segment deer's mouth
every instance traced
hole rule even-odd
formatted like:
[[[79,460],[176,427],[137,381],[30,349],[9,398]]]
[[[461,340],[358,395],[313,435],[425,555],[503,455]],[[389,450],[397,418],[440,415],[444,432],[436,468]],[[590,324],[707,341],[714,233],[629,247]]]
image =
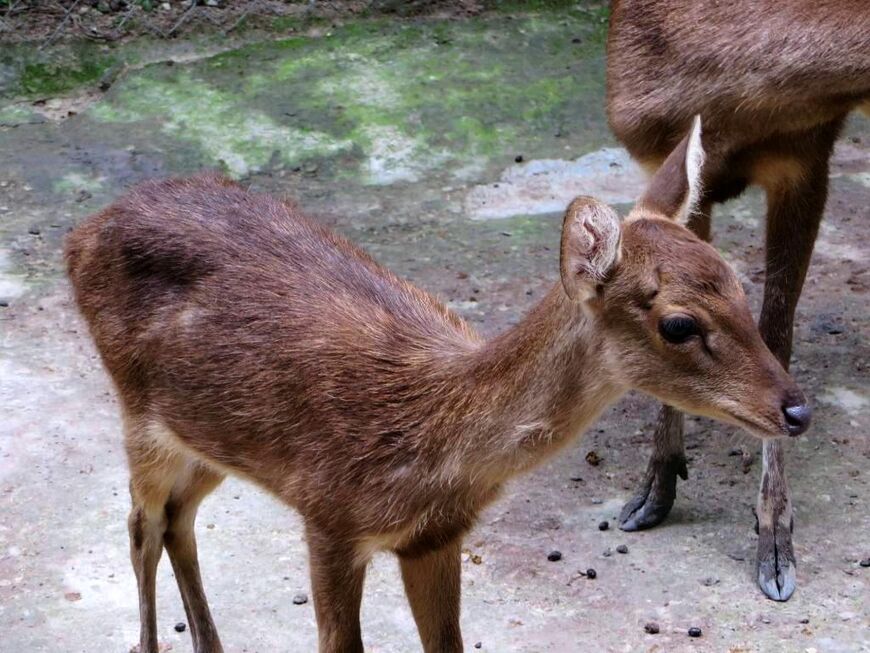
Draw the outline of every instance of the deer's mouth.
[[[751,435],[760,439],[768,439],[781,438],[790,435],[789,431],[786,425],[777,421],[765,418],[758,418],[741,415],[731,412],[726,412],[727,418],[726,420],[750,433]]]

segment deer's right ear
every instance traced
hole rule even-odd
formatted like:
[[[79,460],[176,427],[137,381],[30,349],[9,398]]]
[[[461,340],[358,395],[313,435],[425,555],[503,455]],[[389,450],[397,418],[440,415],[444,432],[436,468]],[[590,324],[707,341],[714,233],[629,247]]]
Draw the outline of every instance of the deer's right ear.
[[[570,298],[583,301],[595,295],[595,287],[604,281],[608,274],[618,262],[620,257],[621,230],[619,216],[608,206],[590,197],[578,197],[571,202],[564,217],[561,240],[560,257],[560,268],[562,285]]]
[[[645,192],[637,204],[638,208],[646,209],[669,218],[685,226],[689,217],[699,201],[702,192],[701,177],[704,155],[701,139],[701,119],[696,114],[690,131],[675,148],[651,178]]]

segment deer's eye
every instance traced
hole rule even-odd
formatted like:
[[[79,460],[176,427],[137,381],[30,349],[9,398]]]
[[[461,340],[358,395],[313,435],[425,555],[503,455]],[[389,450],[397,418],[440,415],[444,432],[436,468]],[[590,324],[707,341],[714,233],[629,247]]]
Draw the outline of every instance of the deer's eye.
[[[685,342],[690,338],[701,333],[697,323],[692,317],[685,315],[673,315],[662,318],[659,324],[659,330],[663,338],[669,342],[675,344],[680,344]]]

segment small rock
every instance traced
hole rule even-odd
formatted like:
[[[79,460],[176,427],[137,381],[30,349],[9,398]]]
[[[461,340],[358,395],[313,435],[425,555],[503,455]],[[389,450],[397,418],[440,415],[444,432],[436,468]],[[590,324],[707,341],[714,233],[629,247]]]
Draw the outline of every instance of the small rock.
[[[548,554],[547,559],[552,562],[556,562],[562,560],[562,553],[557,550],[553,550]]]
[[[483,648],[482,647],[482,642],[479,642],[479,641],[474,644],[474,648],[479,649]]]
[[[612,548],[608,547],[609,548],[605,549],[602,555],[605,557],[610,557],[614,554]]]
[[[870,567],[870,557],[869,557],[861,560],[860,559],[859,565],[862,567],[866,568]]]
[[[607,531],[609,528],[609,522],[605,520],[599,523],[598,526],[599,531]]]
[[[470,558],[472,563],[476,565],[478,565],[482,564],[482,557],[478,554],[471,554]]]
[[[30,227],[27,232],[31,235],[40,235],[41,231],[38,227]]]
[[[586,570],[586,577],[589,579],[594,579],[597,577],[597,573],[595,569],[591,568],[590,568]]]
[[[6,300],[0,300],[0,308],[5,308],[9,306],[9,302]]]
[[[591,450],[586,454],[585,459],[588,464],[592,466],[598,466],[603,459],[598,455],[596,451]]]
[[[811,621],[810,620],[808,617],[804,617],[799,620],[799,623],[803,624],[807,624]]]
[[[572,482],[582,482],[583,480],[582,476],[577,475],[573,475],[569,477]]]
[[[591,503],[595,505],[599,505],[603,503],[603,501],[601,498],[593,497],[590,501],[592,502]]]
[[[743,454],[743,450],[739,447],[734,447],[736,448],[732,448],[729,452],[729,456],[740,456]]]
[[[576,37],[572,38],[571,42],[575,44],[578,44],[582,42],[582,39],[579,37]]]
[[[702,632],[701,628],[697,627],[690,627],[688,630],[688,635],[693,638],[697,638],[702,636]]]
[[[186,629],[186,624],[183,622],[179,622],[175,624],[174,629],[176,632],[181,633],[185,631]]]
[[[646,633],[651,634],[657,634],[660,632],[660,628],[658,624],[654,622],[650,622],[644,625],[644,629]]]
[[[293,605],[302,605],[308,603],[308,598],[307,594],[303,593],[298,593],[293,596],[292,601]]]
[[[522,163],[524,159],[524,156],[521,154],[519,154],[515,156],[515,159],[514,159],[516,163]]]
[[[65,599],[72,602],[76,602],[82,599],[81,593],[77,592],[68,592],[64,594]]]
[[[716,585],[721,581],[716,577],[711,576],[705,578],[700,581],[705,586],[710,587]]]
[[[626,554],[630,551],[629,550],[626,544],[621,544],[616,547],[616,551],[621,554]]]

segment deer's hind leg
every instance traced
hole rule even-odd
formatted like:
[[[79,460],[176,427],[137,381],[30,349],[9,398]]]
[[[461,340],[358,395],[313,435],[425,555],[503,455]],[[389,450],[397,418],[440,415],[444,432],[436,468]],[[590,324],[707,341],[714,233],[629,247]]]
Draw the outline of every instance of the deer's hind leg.
[[[195,653],[222,653],[223,649],[210,613],[200,574],[194,528],[196,513],[202,500],[223,481],[223,475],[194,460],[189,460],[186,468],[173,487],[165,507],[167,524],[163,537],[163,541],[171,562],[182,598],[189,625]]]
[[[126,427],[126,443],[130,472],[130,490],[132,505],[128,518],[128,526],[130,541],[130,555],[137,582],[140,618],[140,636],[138,653],[158,653],[156,614],[156,572],[163,548],[163,541],[168,523],[165,506],[177,478],[184,468],[184,459],[177,451],[165,445],[152,427],[141,423],[128,423]]]
[[[221,482],[222,476],[205,467],[177,445],[169,431],[157,424],[129,420],[126,429],[126,446],[131,476],[130,487],[132,505],[128,520],[131,559],[136,577],[139,595],[140,625],[139,653],[158,653],[156,614],[156,573],[164,545],[168,551],[177,579],[190,625],[196,653],[219,653],[222,649],[209,614],[199,575],[193,526],[196,511],[201,500]]]

